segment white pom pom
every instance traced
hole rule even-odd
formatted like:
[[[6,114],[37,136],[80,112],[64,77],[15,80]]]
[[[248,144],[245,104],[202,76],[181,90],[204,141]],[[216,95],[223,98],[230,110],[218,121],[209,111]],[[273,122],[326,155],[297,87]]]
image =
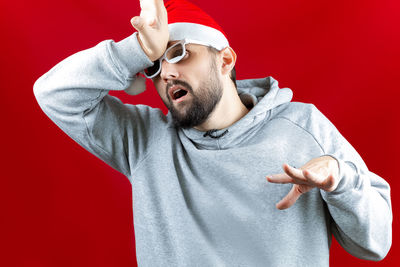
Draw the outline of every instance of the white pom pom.
[[[146,78],[138,74],[137,75],[135,79],[128,88],[124,90],[127,94],[132,95],[137,95],[145,91],[146,89]]]

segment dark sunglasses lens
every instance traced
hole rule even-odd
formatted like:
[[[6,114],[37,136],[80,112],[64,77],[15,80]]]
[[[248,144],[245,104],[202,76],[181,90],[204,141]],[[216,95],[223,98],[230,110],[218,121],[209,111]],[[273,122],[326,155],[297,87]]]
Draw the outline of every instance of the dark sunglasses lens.
[[[151,76],[155,74],[159,69],[160,67],[160,63],[158,59],[157,61],[153,62],[154,64],[153,66],[146,69],[144,71],[147,76]]]

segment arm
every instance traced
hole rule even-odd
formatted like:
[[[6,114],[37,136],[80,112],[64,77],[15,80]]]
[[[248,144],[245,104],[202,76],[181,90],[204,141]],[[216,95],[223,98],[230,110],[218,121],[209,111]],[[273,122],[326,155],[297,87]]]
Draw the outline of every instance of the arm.
[[[338,241],[349,253],[362,259],[375,260],[383,259],[390,249],[392,236],[392,216],[390,196],[390,188],[387,182],[369,170],[360,156],[327,118],[313,106],[307,115],[308,120],[303,123],[302,127],[312,135],[323,151],[324,155],[318,158],[312,159],[303,166],[297,169],[284,164],[283,168],[285,173],[266,177],[268,181],[278,183],[294,183],[293,188],[285,198],[277,204],[278,208],[284,209],[293,205],[300,195],[307,192],[315,187],[320,188],[321,195],[327,205],[333,220],[331,230]]]
[[[334,221],[331,228],[334,235],[343,248],[353,255],[363,259],[372,260],[382,260],[387,254],[391,246],[392,238],[392,215],[390,195],[390,187],[388,183],[376,174],[368,170],[364,162],[351,145],[341,136],[344,148],[343,153],[327,149],[327,153],[336,158],[339,164],[339,183],[337,188],[331,192],[320,190],[322,197],[326,202],[331,215]]]
[[[118,98],[108,95],[109,90],[132,90],[137,73],[152,65],[152,61],[164,52],[169,37],[166,11],[162,0],[141,0],[141,15],[133,18],[130,23],[139,31],[117,43],[112,40],[103,41],[94,47],[77,53],[60,62],[35,82],[34,87],[34,94],[41,108],[64,132],[90,152],[97,156],[117,170],[130,177],[133,171],[148,152],[151,145],[165,124],[165,117],[160,110],[141,105],[134,106],[122,103]]]
[[[119,99],[108,95],[109,90],[123,90],[129,87],[135,79],[135,74],[152,63],[143,52],[139,44],[135,33],[121,41],[117,43],[111,40],[102,41],[94,47],[77,53],[60,62],[36,81],[34,85],[34,94],[40,106],[47,116],[69,136],[90,152],[94,154],[119,171],[126,175],[130,175],[131,164],[137,164],[151,142],[151,138],[146,138],[152,125],[148,124],[154,120],[161,120],[161,115],[143,106],[123,105]],[[127,140],[136,140],[135,144],[128,144]],[[132,158],[127,157],[132,154]]]

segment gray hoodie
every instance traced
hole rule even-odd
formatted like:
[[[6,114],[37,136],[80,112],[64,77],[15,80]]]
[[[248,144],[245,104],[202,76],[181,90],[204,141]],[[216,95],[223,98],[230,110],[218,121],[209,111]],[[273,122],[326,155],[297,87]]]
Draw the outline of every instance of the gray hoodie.
[[[312,104],[291,102],[292,92],[289,88],[279,89],[277,81],[271,77],[238,81],[238,92],[242,100],[251,110],[241,119],[229,127],[211,134],[217,136],[228,130],[221,138],[214,138],[194,129],[175,129],[169,113],[166,117],[160,110],[143,105],[123,104],[119,99],[108,94],[109,90],[123,90],[128,88],[135,79],[135,74],[152,64],[141,48],[135,33],[119,42],[104,40],[94,47],[77,53],[60,62],[34,83],[34,94],[44,113],[69,136],[86,149],[126,176],[132,184],[137,263],[141,266],[328,266],[332,233],[343,248],[353,255],[362,259],[379,260],[385,257],[391,245],[391,231],[392,217],[389,185],[382,178],[370,172],[360,156],[323,114]],[[275,204],[287,194],[292,185],[268,183],[265,176],[269,174],[282,173],[282,163],[299,167],[312,159],[323,155],[330,155],[338,160],[340,169],[340,181],[337,189],[329,193],[316,188],[302,195],[292,207],[286,210],[277,210]]]

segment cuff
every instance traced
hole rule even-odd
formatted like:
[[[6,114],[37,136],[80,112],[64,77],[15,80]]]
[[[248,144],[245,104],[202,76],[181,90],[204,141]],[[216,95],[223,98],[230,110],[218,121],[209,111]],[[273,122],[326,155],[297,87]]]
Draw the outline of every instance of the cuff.
[[[153,63],[148,57],[143,50],[137,39],[137,32],[133,33],[133,34],[118,42],[112,42],[108,43],[108,47],[110,54],[120,71],[124,78],[129,79],[133,79],[136,74],[153,65]]]
[[[342,160],[333,155],[326,155],[324,156],[329,156],[333,158],[338,162],[339,168],[339,182],[337,187],[334,191],[330,192],[327,192],[323,190],[320,190],[322,195],[324,199],[328,198],[332,196],[339,195],[355,189],[358,187],[359,177],[358,171],[356,166],[351,162]]]

